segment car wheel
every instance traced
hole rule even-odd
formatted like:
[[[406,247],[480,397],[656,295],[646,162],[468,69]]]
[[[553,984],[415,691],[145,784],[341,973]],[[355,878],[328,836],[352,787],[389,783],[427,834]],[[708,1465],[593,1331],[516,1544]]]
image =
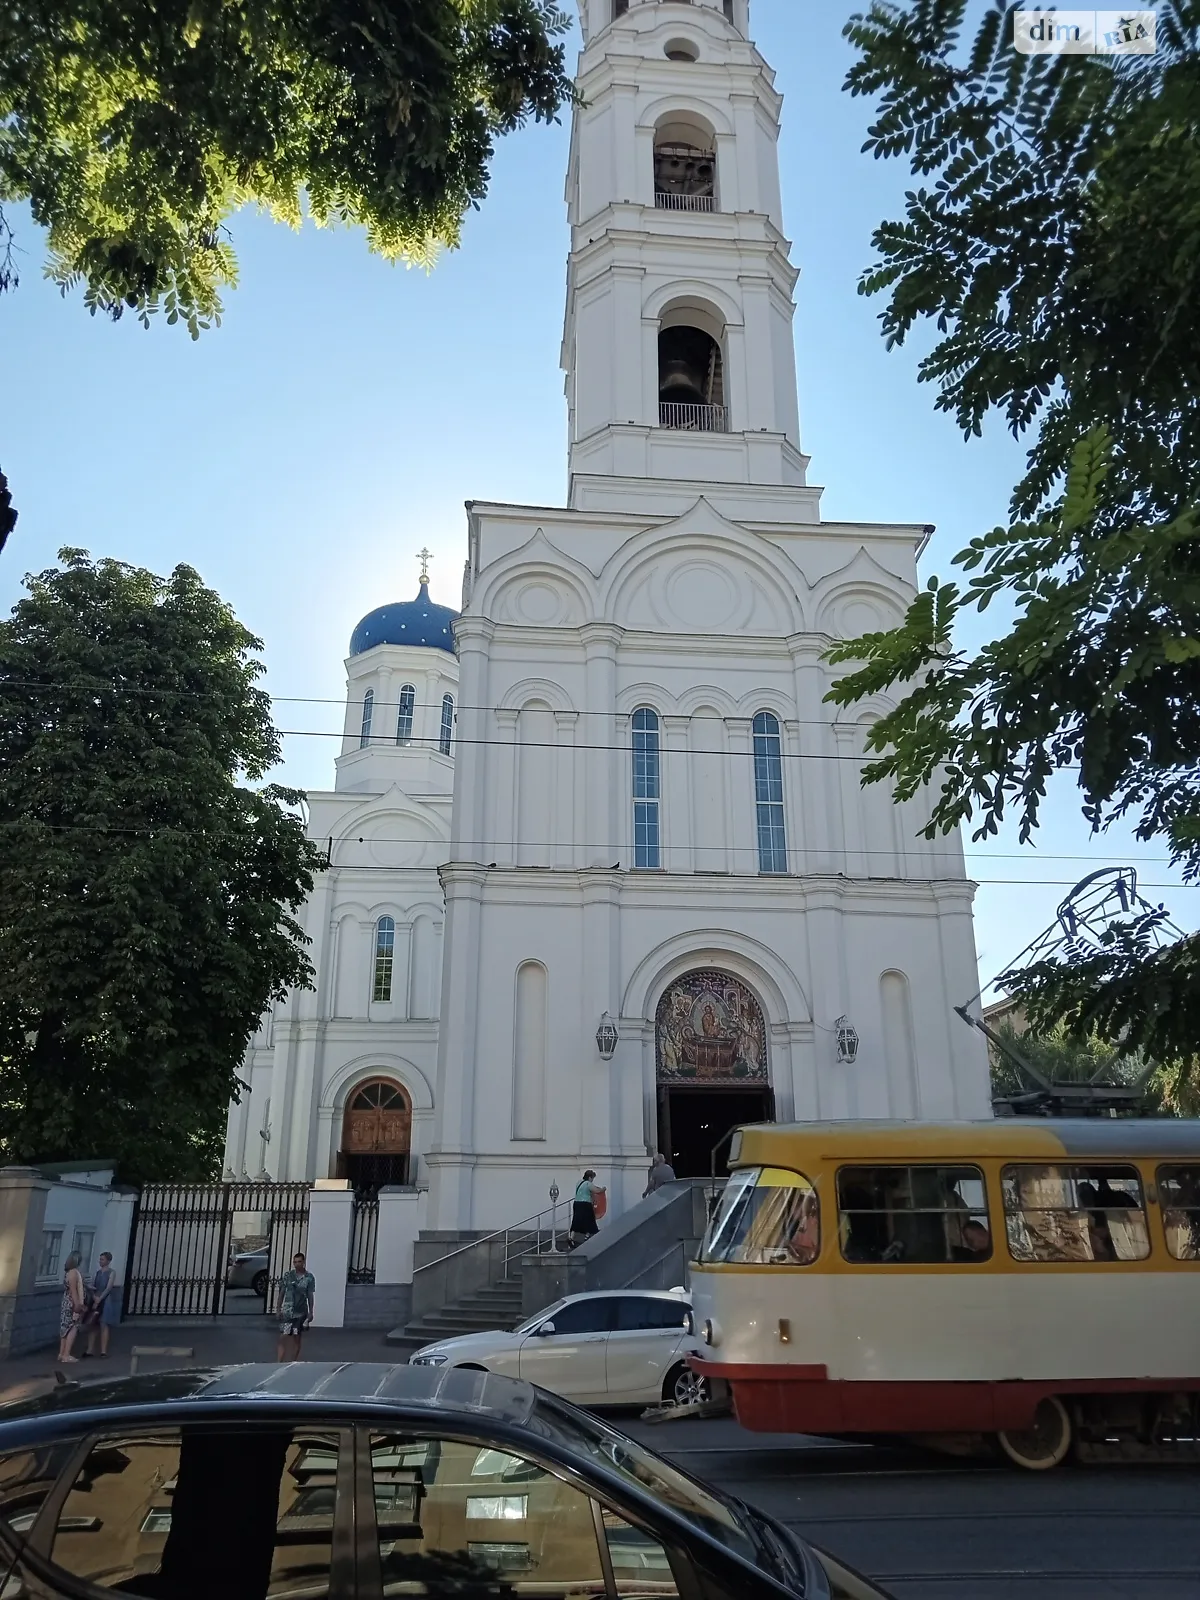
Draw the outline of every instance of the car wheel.
[[[253,1276],[251,1284],[252,1291],[261,1298],[265,1299],[269,1283],[269,1274],[265,1269],[259,1271]]]
[[[1023,1430],[1000,1431],[997,1436],[1001,1449],[1015,1465],[1029,1471],[1046,1471],[1058,1466],[1068,1454],[1072,1441],[1072,1427],[1069,1415],[1061,1400],[1056,1397],[1046,1397],[1037,1406],[1031,1428]]]
[[[709,1379],[696,1373],[685,1363],[679,1363],[669,1373],[664,1384],[663,1401],[670,1405],[687,1405],[705,1403],[710,1397]]]

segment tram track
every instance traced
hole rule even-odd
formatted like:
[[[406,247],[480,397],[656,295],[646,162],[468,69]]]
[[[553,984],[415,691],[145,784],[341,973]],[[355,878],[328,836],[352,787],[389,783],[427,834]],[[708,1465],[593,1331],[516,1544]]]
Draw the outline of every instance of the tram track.
[[[1065,1467],[1049,1474],[1023,1474],[1005,1463],[932,1456],[920,1449],[839,1441],[767,1439],[748,1434],[728,1423],[681,1425],[677,1435],[649,1427],[641,1436],[683,1468],[750,1501],[875,1580],[900,1600],[1098,1600],[1196,1600],[1200,1595],[1200,1485],[1198,1475],[1160,1464]],[[689,1435],[685,1427],[703,1427],[704,1435]]]

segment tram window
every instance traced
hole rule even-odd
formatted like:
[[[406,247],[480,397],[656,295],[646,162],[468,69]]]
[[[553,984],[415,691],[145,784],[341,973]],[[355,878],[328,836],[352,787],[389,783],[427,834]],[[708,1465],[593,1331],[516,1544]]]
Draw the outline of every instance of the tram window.
[[[1011,1255],[1018,1261],[1042,1262],[1142,1260],[1150,1254],[1149,1236],[1138,1170],[1128,1165],[1090,1164],[1086,1165],[1028,1165],[1004,1167],[1002,1177],[1006,1230]]]
[[[701,1261],[802,1266],[811,1264],[820,1252],[820,1216],[818,1196],[808,1180],[793,1170],[777,1168],[744,1169],[732,1175],[712,1220],[701,1253]]]
[[[1169,1254],[1179,1260],[1200,1260],[1200,1164],[1160,1166],[1156,1174]]]
[[[881,1264],[904,1263],[926,1264],[979,1263],[991,1257],[992,1245],[983,1173],[974,1166],[874,1166],[840,1168],[837,1177],[840,1241],[843,1257],[850,1262]]]

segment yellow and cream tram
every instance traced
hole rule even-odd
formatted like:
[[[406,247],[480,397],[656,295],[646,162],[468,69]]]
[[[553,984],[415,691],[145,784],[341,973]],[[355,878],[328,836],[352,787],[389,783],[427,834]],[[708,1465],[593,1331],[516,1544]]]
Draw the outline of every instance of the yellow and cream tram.
[[[1197,1457],[1200,1440],[1200,1121],[1100,1119],[937,1124],[852,1122],[749,1126],[734,1136],[728,1180],[691,1273],[695,1328],[709,1347],[695,1369],[729,1384],[738,1421],[751,1430],[836,1434],[995,1435],[1011,1460],[1032,1470],[1055,1466],[1074,1446],[1083,1459]]]

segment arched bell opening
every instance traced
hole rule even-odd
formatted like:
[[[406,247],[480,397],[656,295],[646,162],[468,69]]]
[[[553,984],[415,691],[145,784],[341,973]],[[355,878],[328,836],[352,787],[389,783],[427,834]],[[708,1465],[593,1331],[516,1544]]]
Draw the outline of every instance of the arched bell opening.
[[[337,1177],[348,1178],[355,1193],[373,1193],[385,1185],[406,1184],[409,1180],[412,1113],[411,1102],[405,1090],[393,1080],[378,1077],[357,1085],[348,1096],[343,1116],[341,1147],[337,1159]]]
[[[682,308],[664,314],[660,326],[658,345],[660,425],[666,428],[696,431],[727,432],[729,427],[725,383],[725,367],[718,321],[702,308]]]
[[[673,113],[658,124],[654,134],[654,187],[656,208],[711,212],[717,209],[717,164],[715,132],[697,117],[682,113]]]

